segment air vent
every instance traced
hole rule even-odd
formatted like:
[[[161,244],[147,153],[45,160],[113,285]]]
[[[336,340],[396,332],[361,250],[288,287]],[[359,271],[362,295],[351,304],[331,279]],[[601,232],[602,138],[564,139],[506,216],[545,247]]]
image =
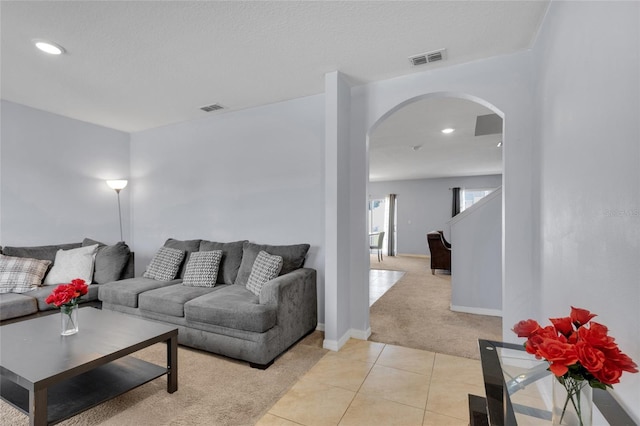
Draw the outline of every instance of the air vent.
[[[204,106],[200,108],[202,110],[206,112],[211,112],[221,110],[225,108],[219,104],[211,104],[213,105]]]
[[[409,57],[409,59],[413,66],[417,66],[439,61],[446,59],[446,49],[440,49],[438,50],[429,52]]]

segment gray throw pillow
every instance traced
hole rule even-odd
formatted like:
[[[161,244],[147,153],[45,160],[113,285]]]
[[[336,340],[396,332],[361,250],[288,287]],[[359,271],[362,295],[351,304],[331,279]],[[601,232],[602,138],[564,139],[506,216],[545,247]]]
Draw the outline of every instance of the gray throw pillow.
[[[246,286],[250,274],[255,260],[260,251],[265,251],[270,254],[283,257],[283,264],[279,275],[283,275],[292,271],[300,268],[304,265],[305,257],[310,247],[310,244],[284,245],[277,246],[267,245],[261,245],[245,242],[243,248],[243,255],[242,260],[235,284]]]
[[[169,281],[175,279],[176,275],[185,255],[184,251],[167,247],[161,247],[155,255],[142,277],[154,279],[160,281]]]
[[[216,250],[212,251],[204,251],[192,252],[190,257],[185,267],[185,272],[182,285],[196,287],[214,287],[219,271],[219,267],[222,256],[222,250]]]
[[[280,256],[271,255],[264,251],[260,251],[257,256],[253,264],[251,272],[246,286],[248,290],[254,294],[259,296],[262,288],[264,284],[278,276],[283,266],[283,258]]]
[[[222,250],[222,258],[218,273],[217,283],[234,284],[241,264],[243,253],[243,245],[247,240],[234,242],[222,243],[202,240],[200,244],[200,251]]]
[[[179,270],[177,275],[180,279],[184,277],[185,268],[184,267],[188,261],[191,253],[199,251],[201,239],[189,240],[177,240],[172,238],[168,238],[163,246],[167,247],[180,250],[185,252],[184,261],[180,266],[179,264]]]
[[[83,246],[88,246],[98,244],[98,249],[95,260],[94,273],[93,282],[99,284],[120,280],[130,257],[130,249],[127,244],[123,242],[119,242],[113,245],[106,245],[100,242],[85,237],[82,243]]]

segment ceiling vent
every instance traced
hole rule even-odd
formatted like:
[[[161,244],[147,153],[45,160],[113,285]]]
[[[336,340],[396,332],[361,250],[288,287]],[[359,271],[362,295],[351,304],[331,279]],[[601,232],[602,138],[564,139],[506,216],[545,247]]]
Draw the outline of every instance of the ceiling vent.
[[[225,108],[219,104],[211,104],[213,105],[204,106],[200,108],[202,110],[206,112],[211,112],[221,110]]]
[[[440,61],[446,59],[446,48],[437,50],[409,57],[410,62],[413,66],[417,66]]]

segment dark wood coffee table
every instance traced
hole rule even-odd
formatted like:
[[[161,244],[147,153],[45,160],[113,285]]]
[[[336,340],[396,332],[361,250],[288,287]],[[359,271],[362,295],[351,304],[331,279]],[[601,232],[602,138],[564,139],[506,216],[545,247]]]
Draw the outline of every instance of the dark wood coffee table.
[[[60,335],[60,315],[51,315],[6,325],[0,327],[0,394],[3,399],[29,416],[30,425],[55,424],[161,376],[167,374],[167,393],[173,393],[178,389],[177,328],[117,313],[86,307],[78,311],[80,331],[76,334],[64,337]],[[156,365],[127,355],[159,342],[167,342],[167,367]]]

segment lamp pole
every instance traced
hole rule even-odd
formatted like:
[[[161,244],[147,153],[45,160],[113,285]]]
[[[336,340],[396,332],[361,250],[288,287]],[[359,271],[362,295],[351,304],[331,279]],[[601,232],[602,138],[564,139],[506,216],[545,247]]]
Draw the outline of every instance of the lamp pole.
[[[120,194],[121,189],[115,189],[116,193],[117,193],[118,207],[119,216],[120,236],[121,236],[120,241],[124,241],[123,237],[122,224],[121,209],[120,198],[119,194]]]

